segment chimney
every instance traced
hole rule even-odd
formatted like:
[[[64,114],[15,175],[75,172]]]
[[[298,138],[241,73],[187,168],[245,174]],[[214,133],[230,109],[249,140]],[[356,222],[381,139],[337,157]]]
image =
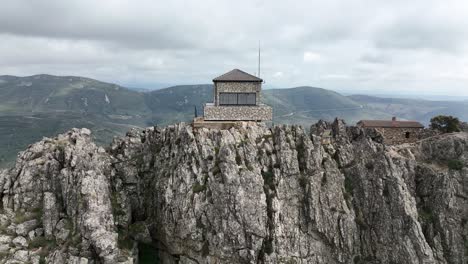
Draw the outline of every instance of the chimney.
[[[392,117],[392,121],[396,121],[398,119],[396,117]]]

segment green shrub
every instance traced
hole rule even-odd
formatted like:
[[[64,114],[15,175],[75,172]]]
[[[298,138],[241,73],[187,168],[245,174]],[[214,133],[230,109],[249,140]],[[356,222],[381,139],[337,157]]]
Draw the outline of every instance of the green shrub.
[[[17,211],[14,218],[13,222],[16,224],[23,223],[23,222],[38,218],[39,216],[38,214],[33,212],[34,213],[26,213],[21,211]]]
[[[242,165],[242,160],[241,156],[237,153],[236,154],[236,161],[237,165]]]
[[[133,234],[135,234],[144,233],[146,230],[146,226],[144,222],[135,222],[129,226],[129,232]]]
[[[43,236],[40,236],[36,237],[29,242],[28,247],[30,249],[34,249],[47,246],[49,243],[49,241]]]
[[[119,229],[118,232],[118,247],[121,249],[127,249],[129,250],[133,248],[133,244],[134,242],[130,237],[127,231],[125,230]]]
[[[192,187],[192,188],[193,193],[198,193],[204,191],[206,188],[206,186],[204,185],[199,184],[201,183],[195,183]]]
[[[321,180],[321,185],[322,187],[326,185],[327,181],[327,177],[326,174],[324,174]]]
[[[358,213],[356,216],[355,221],[358,226],[363,230],[367,230],[368,228],[368,226],[364,219],[363,215],[361,214],[363,213]]]
[[[214,164],[216,165],[212,168],[212,171],[213,175],[217,175],[221,173],[221,170],[218,164]]]
[[[6,259],[9,255],[9,253],[7,252],[1,252],[0,255],[0,260]]]
[[[448,164],[449,169],[456,170],[462,170],[464,166],[464,163],[462,161],[458,160],[450,160],[449,159]]]
[[[430,127],[443,133],[447,133],[458,132],[460,131],[460,122],[458,118],[457,117],[440,115],[432,118],[431,117],[430,123]]]
[[[298,179],[299,183],[299,184],[301,187],[305,187],[308,183],[308,182],[307,178],[303,175],[300,175]]]
[[[432,222],[434,220],[434,216],[432,211],[431,208],[427,207],[423,207],[417,212],[419,213],[419,217],[422,221],[427,222]]]
[[[140,264],[151,263],[161,263],[160,259],[159,261],[159,256],[157,248],[151,244],[139,243],[138,246],[138,259]]]
[[[344,183],[345,187],[345,190],[348,194],[352,195],[354,190],[353,184],[350,178],[349,177],[345,177]]]
[[[274,173],[270,171],[262,171],[261,173],[264,180],[264,184],[269,187],[269,188],[273,190],[275,189],[274,180]]]
[[[365,167],[369,170],[373,170],[374,168],[374,163],[372,162],[367,162],[365,165]]]

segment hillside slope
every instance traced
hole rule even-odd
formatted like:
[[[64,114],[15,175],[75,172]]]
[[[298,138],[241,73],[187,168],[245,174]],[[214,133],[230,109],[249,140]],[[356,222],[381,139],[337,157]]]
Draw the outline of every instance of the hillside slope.
[[[362,119],[367,119],[371,118],[380,119],[387,119],[391,117],[383,112],[369,111],[357,102],[336,92],[320,88],[310,87],[298,87],[286,89],[273,89],[264,91],[264,102],[273,107],[274,115],[274,121],[278,123],[297,124],[306,126],[319,120],[332,120],[337,117],[346,120],[347,123],[353,124]]]
[[[361,104],[366,108],[372,111],[389,113],[391,115],[410,120],[417,120],[425,124],[429,124],[429,119],[437,115],[450,115],[455,116],[462,120],[468,120],[468,102],[464,101],[435,101],[412,99],[390,98],[383,98],[364,95],[353,95],[348,97],[354,101]]]
[[[12,161],[17,152],[33,142],[40,140],[44,136],[50,136],[64,132],[74,127],[86,127],[94,131],[93,135],[99,144],[108,144],[114,136],[122,135],[131,127],[148,127],[156,124],[162,126],[182,121],[190,122],[194,115],[196,106],[198,115],[203,115],[203,103],[212,101],[212,85],[184,85],[148,92],[141,92],[127,89],[117,85],[82,77],[70,76],[55,76],[42,74],[26,77],[0,76],[0,166]],[[361,96],[346,97],[329,90],[312,87],[298,87],[287,89],[268,89],[263,91],[263,101],[273,107],[273,124],[296,124],[306,126],[321,119],[332,120],[336,117],[343,119],[350,125],[362,119],[389,119],[393,116],[408,119],[412,119],[427,123],[430,117],[439,114],[450,114],[458,116],[463,120],[468,120],[468,104],[397,99],[383,99]]]
[[[0,76],[0,147],[0,165],[11,162],[18,151],[43,137],[64,132],[74,127],[86,127],[92,129],[97,142],[101,144],[108,144],[114,136],[123,135],[130,127],[145,127],[155,125],[166,125],[176,122],[184,121],[188,122],[193,118],[196,106],[199,115],[203,115],[203,103],[212,101],[212,85],[191,85],[177,86],[145,93],[127,89],[120,86],[82,77],[70,76],[35,75],[27,77]],[[357,104],[348,98],[327,90],[309,87],[264,91],[266,102],[272,105],[275,110],[275,123],[295,123],[307,125],[320,119],[332,119],[337,116],[352,122],[367,116],[365,110],[356,108]],[[380,116],[374,113],[374,117]]]

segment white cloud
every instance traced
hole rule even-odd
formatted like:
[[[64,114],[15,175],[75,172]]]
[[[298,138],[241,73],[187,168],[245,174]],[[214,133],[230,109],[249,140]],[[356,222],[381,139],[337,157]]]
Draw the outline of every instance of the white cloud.
[[[273,75],[274,78],[282,78],[284,76],[283,72],[275,72]]]
[[[320,60],[321,59],[321,55],[320,54],[309,51],[305,51],[307,52],[304,52],[303,59],[305,62],[316,62]]]

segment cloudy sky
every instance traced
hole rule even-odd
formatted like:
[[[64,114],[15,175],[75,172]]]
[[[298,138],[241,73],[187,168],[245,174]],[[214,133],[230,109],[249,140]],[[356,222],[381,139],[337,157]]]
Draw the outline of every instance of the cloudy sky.
[[[132,0],[2,0],[0,11],[0,74],[27,75],[42,73],[85,76],[129,86],[154,86],[165,84],[209,83],[211,79],[233,68],[239,68],[252,73],[256,72],[258,40],[262,47],[262,76],[270,87],[289,87],[307,85],[345,91],[371,91],[379,93],[388,93],[468,95],[468,2],[464,0],[366,0],[324,0],[276,1],[244,0],[229,1],[219,0],[188,1]]]

